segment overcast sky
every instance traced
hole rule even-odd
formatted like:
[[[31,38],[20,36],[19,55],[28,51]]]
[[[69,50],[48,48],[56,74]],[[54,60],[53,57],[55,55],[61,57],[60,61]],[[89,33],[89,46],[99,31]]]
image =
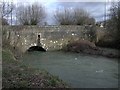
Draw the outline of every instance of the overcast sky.
[[[48,14],[47,18],[47,22],[50,24],[54,24],[53,20],[52,22],[53,16],[54,11],[55,13],[56,8],[65,8],[63,7],[67,8],[70,8],[79,7],[87,10],[90,14],[92,16],[97,20],[95,21],[100,21],[104,20],[105,12],[105,6],[106,8],[106,13],[109,13],[110,4],[111,0],[29,0],[29,2],[26,0],[27,1],[23,0],[3,0],[5,1],[14,2],[12,3],[17,4],[21,2],[22,3],[31,4],[29,3],[39,2],[43,4],[46,8]],[[116,1],[118,0],[113,0]]]

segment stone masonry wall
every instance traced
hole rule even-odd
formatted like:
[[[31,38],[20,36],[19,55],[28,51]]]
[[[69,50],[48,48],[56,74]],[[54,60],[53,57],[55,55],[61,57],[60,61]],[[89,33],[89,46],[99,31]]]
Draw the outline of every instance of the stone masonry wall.
[[[21,48],[19,49],[23,52],[24,52],[29,48],[32,46],[36,46],[37,44],[38,35],[42,36],[41,37],[41,41],[40,41],[42,45],[45,49],[49,51],[50,50],[57,50],[63,48],[61,47],[68,43],[68,41],[76,40],[81,39],[87,39],[87,38],[84,34],[84,33],[87,29],[86,30],[86,26],[77,26],[71,25],[67,25],[65,26],[3,26],[3,43],[5,39],[6,40],[9,40],[11,45],[15,47]]]

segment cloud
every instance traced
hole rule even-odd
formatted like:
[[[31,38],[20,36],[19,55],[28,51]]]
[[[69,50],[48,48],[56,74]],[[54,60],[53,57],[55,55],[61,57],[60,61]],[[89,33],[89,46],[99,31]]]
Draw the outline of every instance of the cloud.
[[[56,0],[56,2],[113,2],[113,0]],[[118,2],[118,0],[114,0],[114,2]]]
[[[96,20],[97,21],[105,20],[104,19],[105,13],[109,13],[109,11],[108,11],[110,7],[111,3],[109,2],[112,0],[91,0],[93,1],[89,0],[76,0],[72,1],[74,0],[68,0],[70,1],[66,0],[62,1],[64,0],[39,0],[41,1],[35,0],[31,0],[27,1],[23,0],[7,0],[9,1],[13,1],[15,3],[23,3],[28,4],[36,2],[38,2],[44,5],[46,8],[48,14],[46,19],[49,24],[53,24],[54,23],[53,18],[55,12],[57,8],[73,8],[77,7],[82,8],[88,11],[92,17],[93,16]],[[107,1],[107,3],[104,2]]]
[[[110,7],[111,3],[99,2],[56,2],[58,8],[59,7],[70,8],[74,7],[72,8],[82,8],[89,12],[91,16],[93,16],[96,20],[97,21],[103,20],[106,12],[106,14],[110,12],[108,11]]]
[[[30,2],[28,3],[33,2],[112,2],[113,0],[4,0],[4,1],[9,2]],[[118,0],[114,0],[114,1],[114,2],[118,2]]]
[[[113,0],[56,0],[56,2],[113,2]],[[114,2],[118,2],[118,0],[114,0]]]

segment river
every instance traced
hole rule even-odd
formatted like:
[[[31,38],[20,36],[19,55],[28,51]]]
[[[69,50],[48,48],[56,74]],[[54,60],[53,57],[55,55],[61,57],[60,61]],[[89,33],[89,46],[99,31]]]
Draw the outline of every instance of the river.
[[[29,65],[35,68],[42,69],[44,69],[53,75],[57,76],[65,82],[72,87],[77,88],[117,88],[118,86],[118,61],[117,59],[102,57],[103,56],[87,55],[77,53],[73,53],[67,52],[68,53],[58,51],[54,52],[50,52],[50,51],[48,52],[32,52],[24,55],[24,56],[22,59],[23,64]]]

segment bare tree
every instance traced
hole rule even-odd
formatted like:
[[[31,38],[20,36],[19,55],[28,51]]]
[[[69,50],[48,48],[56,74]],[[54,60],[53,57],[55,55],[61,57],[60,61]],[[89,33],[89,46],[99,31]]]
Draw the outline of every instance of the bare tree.
[[[7,2],[2,2],[2,17],[4,17],[8,15],[13,11],[14,7],[15,6],[11,3]]]
[[[15,8],[13,3],[11,2],[4,2],[3,0],[2,4],[2,8],[1,6],[2,10],[2,15],[1,19],[2,21],[2,25],[9,25],[7,18],[7,16],[8,18],[11,13],[11,17],[12,19],[12,12],[14,9]],[[11,20],[11,21],[12,21],[13,20]]]
[[[86,21],[86,20],[88,17],[88,13],[84,10],[79,8],[75,8],[74,11],[75,24],[79,25],[83,25]]]
[[[26,6],[22,5],[18,7],[18,13],[17,11],[18,16],[17,14],[19,22],[24,25],[36,25],[44,20],[45,16],[46,18],[45,8],[41,5],[37,3],[34,3],[34,4]]]
[[[74,8],[74,14],[75,24],[78,25],[90,24],[94,24],[95,23],[95,19],[92,17],[90,17],[90,15],[86,10],[79,8]]]
[[[61,11],[60,9],[57,9],[54,15],[55,20],[58,24],[63,25],[69,25],[74,24],[74,20],[73,16],[72,12],[73,13],[68,7],[68,9],[64,8],[65,9]]]
[[[116,34],[120,33],[120,32],[117,31],[120,31],[120,0],[118,3],[114,2],[113,1],[112,5],[110,9],[109,20],[105,21],[107,22],[106,26],[109,31],[108,32],[112,34],[113,37],[118,36]]]
[[[92,24],[96,23],[95,22],[95,19],[91,17],[90,16],[88,12],[83,9],[77,8],[69,9],[71,8],[64,8],[64,10],[57,9],[55,14],[54,17],[57,23],[59,23],[61,25],[75,25],[73,24],[77,25]]]
[[[29,14],[28,8],[23,5],[21,5],[20,7],[19,5],[17,12],[17,16],[19,23],[25,25],[29,25],[30,23],[29,22],[29,18],[31,17],[28,16]]]
[[[2,25],[9,25],[9,24],[7,20],[8,19],[2,18]]]
[[[113,2],[111,7],[110,10],[110,16],[109,14],[110,17],[108,21],[107,22],[107,29],[109,33],[109,35],[111,35],[114,40],[115,38],[116,44],[118,44],[119,49],[120,47],[120,1],[117,2]]]
[[[109,18],[106,22],[105,20],[106,24],[104,25],[106,25],[107,35],[108,37],[106,38],[109,38],[109,41],[106,41],[110,43],[108,44],[115,48],[119,48],[120,50],[120,1],[117,2],[112,2],[110,9],[110,13],[109,16],[108,14]]]

